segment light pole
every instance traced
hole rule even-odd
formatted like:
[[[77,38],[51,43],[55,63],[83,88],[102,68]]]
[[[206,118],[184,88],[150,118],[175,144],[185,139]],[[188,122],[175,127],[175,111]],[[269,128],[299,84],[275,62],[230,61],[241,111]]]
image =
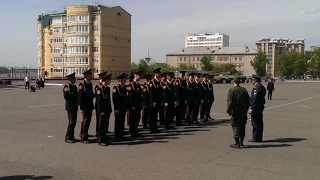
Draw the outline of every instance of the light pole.
[[[62,66],[62,79],[64,79],[64,65],[63,52],[61,52]]]

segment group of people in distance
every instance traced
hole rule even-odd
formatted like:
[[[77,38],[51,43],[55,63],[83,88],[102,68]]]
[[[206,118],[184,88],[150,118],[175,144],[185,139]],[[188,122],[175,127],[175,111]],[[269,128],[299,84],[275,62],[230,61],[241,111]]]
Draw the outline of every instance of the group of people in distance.
[[[63,91],[69,121],[66,135],[65,142],[70,143],[74,143],[78,141],[74,135],[74,129],[76,125],[78,110],[79,106],[82,113],[83,119],[81,124],[80,141],[84,143],[90,143],[88,132],[92,117],[92,113],[95,108],[97,121],[96,126],[96,134],[99,145],[105,146],[110,143],[107,135],[109,127],[109,121],[111,113],[114,112],[115,119],[114,130],[115,140],[122,141],[124,137],[125,123],[126,117],[129,128],[129,131],[132,138],[141,136],[138,129],[139,123],[141,119],[144,128],[150,130],[152,134],[161,132],[158,128],[158,121],[167,129],[173,129],[173,122],[177,126],[186,125],[190,125],[198,122],[199,113],[201,121],[215,120],[210,115],[211,108],[214,101],[213,82],[213,76],[209,76],[209,74],[189,73],[186,80],[185,75],[186,71],[181,71],[179,77],[175,78],[175,73],[171,72],[167,73],[161,73],[161,68],[158,68],[153,71],[154,75],[148,74],[143,76],[141,71],[134,72],[133,76],[130,77],[130,82],[126,84],[128,76],[124,73],[116,77],[119,81],[112,89],[112,93],[109,86],[111,81],[111,75],[106,72],[98,74],[100,80],[94,88],[91,81],[93,77],[91,69],[83,73],[84,79],[77,87],[75,84],[76,80],[75,73],[68,75],[68,83],[64,86]],[[146,82],[140,83],[141,78],[144,78]],[[93,98],[96,98],[94,105]],[[182,123],[185,119],[185,124]]]

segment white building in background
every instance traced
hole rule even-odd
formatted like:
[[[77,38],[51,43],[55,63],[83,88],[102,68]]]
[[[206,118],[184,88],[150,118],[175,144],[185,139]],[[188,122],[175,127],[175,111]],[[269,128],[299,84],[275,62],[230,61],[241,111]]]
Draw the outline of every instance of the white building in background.
[[[206,33],[204,34],[189,34],[186,36],[185,43],[185,48],[191,48],[208,47],[228,47],[229,45],[229,35],[224,34],[220,33],[210,34]]]

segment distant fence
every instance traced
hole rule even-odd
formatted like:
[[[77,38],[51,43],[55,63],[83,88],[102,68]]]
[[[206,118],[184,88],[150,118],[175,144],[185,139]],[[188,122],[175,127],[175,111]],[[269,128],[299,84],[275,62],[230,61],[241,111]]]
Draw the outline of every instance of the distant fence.
[[[36,78],[38,75],[38,69],[24,68],[13,68],[7,73],[0,73],[0,78],[5,79],[21,79],[19,78],[23,79],[26,75],[28,75],[32,78]]]

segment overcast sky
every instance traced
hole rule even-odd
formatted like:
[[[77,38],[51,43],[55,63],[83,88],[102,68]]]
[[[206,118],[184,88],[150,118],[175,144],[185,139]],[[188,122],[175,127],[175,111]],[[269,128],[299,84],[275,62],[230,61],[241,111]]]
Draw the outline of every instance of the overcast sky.
[[[128,11],[132,14],[132,61],[136,62],[147,56],[148,48],[150,51],[150,56],[156,61],[165,62],[165,55],[169,53],[184,47],[184,38],[187,33],[222,32],[230,35],[230,46],[243,46],[245,45],[254,46],[254,42],[261,37],[267,36],[289,38],[293,39],[300,38],[305,38],[307,49],[311,45],[320,44],[320,4],[319,0],[305,0],[301,1],[283,0],[173,0],[96,0],[102,4],[114,5],[118,4]],[[36,67],[37,44],[36,39],[36,15],[50,11],[57,10],[63,10],[64,6],[77,4],[81,4],[82,0],[7,0],[1,2],[0,11],[2,14],[0,18],[2,40],[0,42],[0,65],[11,66],[20,66],[22,65]],[[85,0],[84,4],[93,4],[94,0]]]

